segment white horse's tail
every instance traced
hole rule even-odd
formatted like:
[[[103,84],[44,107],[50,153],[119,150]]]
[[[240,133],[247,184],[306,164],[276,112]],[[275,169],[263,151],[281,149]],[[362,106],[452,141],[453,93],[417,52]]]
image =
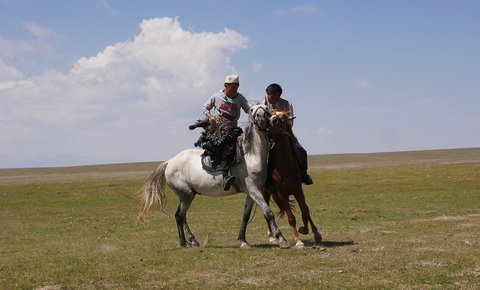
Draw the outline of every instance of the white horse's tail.
[[[141,221],[144,221],[145,216],[148,211],[153,204],[160,204],[163,208],[165,205],[165,184],[166,186],[165,170],[169,162],[162,162],[146,181],[140,191],[139,196],[141,200],[141,204],[140,211],[138,216]]]

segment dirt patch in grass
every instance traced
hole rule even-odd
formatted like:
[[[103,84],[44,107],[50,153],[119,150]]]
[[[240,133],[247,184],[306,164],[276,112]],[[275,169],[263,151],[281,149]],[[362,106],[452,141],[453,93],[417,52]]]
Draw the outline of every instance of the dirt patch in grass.
[[[56,285],[47,285],[49,286],[38,287],[40,288],[35,288],[35,290],[59,290],[63,289],[62,286]]]

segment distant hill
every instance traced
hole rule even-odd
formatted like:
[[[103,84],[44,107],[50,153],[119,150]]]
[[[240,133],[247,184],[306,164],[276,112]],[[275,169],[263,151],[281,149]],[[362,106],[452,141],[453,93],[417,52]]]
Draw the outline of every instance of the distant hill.
[[[349,154],[314,155],[309,157],[309,164],[311,169],[330,169],[353,168],[383,167],[386,166],[408,166],[419,165],[452,164],[471,163],[480,162],[480,148],[463,148],[461,149],[450,149],[432,150],[412,151],[396,152],[374,153]]]
[[[480,163],[480,148],[465,148],[461,149],[430,150],[397,152],[349,154],[309,155],[309,163],[310,171],[323,170],[400,166],[432,165],[447,164]],[[36,168],[6,169],[0,169],[0,184],[16,184],[43,182],[64,182],[77,181],[91,179],[142,179],[147,178],[158,165],[159,161],[154,162],[112,164],[68,167]]]

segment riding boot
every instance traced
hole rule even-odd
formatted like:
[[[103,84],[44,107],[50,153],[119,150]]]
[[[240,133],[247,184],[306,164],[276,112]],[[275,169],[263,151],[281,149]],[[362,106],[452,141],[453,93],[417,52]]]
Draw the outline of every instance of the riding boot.
[[[230,167],[234,164],[235,156],[235,144],[238,136],[227,136],[226,143],[225,145],[224,143],[223,154],[223,159],[225,160],[226,164],[226,168],[222,171],[223,179],[224,191],[228,191],[233,184],[234,184],[236,180],[234,176],[229,175],[229,171]],[[233,133],[233,128],[232,130],[230,133]]]
[[[199,120],[195,121],[195,123],[191,125],[188,126],[189,130],[193,130],[199,127],[203,128],[205,129],[210,123],[210,121],[206,119],[202,120]]]
[[[312,179],[309,175],[309,174],[305,172],[302,176],[302,182],[307,185],[309,185],[313,184],[313,180]]]
[[[297,153],[298,158],[298,162],[301,174],[302,182],[306,184],[306,185],[310,185],[314,183],[311,177],[307,174],[308,166],[307,153],[305,149],[298,143],[297,144],[297,149],[298,155]]]
[[[236,179],[234,176],[228,175],[228,169],[222,172],[223,180],[223,186],[225,191],[228,191],[233,184],[235,183]]]

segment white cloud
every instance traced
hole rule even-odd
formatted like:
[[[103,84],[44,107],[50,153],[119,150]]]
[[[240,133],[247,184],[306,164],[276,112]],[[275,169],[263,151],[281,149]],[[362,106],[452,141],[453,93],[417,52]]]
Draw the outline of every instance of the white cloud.
[[[23,22],[23,27],[33,35],[38,38],[47,39],[45,38],[50,38],[56,36],[56,34],[54,31],[35,23],[31,22]]]
[[[292,7],[288,9],[280,9],[275,11],[273,15],[281,16],[293,14],[298,14],[307,15],[314,14],[322,12],[321,11],[319,7],[315,5],[310,5],[306,4],[304,5],[299,5]]]
[[[320,11],[320,9],[315,5],[299,5],[292,8],[293,13],[294,12],[297,12],[303,14],[312,14],[319,13]]]
[[[13,67],[8,65],[0,59],[0,88],[2,83],[9,81],[20,80],[23,76],[23,75],[20,71]]]
[[[30,42],[31,41],[19,40],[13,40],[5,39],[0,37],[0,58],[13,58],[24,53],[34,53],[36,49],[34,43]]]
[[[0,83],[0,134],[10,137],[0,143],[0,154],[22,159],[35,155],[55,156],[61,154],[71,154],[85,156],[104,156],[110,162],[153,160],[170,155],[183,147],[190,147],[197,135],[191,133],[186,129],[189,122],[201,116],[201,105],[215,90],[220,89],[224,75],[235,71],[229,62],[230,56],[238,50],[246,48],[249,39],[229,29],[216,33],[207,32],[195,33],[183,29],[178,19],[158,18],[143,21],[140,26],[140,32],[134,39],[109,46],[95,56],[80,58],[67,75],[50,70],[41,75],[27,80],[18,79],[22,74],[0,62],[0,70],[9,76],[9,82]]]
[[[117,11],[110,6],[107,0],[97,0],[97,5],[101,7],[111,15],[116,16],[118,14]]]
[[[366,79],[362,80],[356,80],[355,83],[355,87],[358,88],[372,88],[373,86],[373,82],[369,80],[365,80]]]
[[[58,35],[56,32],[47,28],[32,22],[24,22],[22,27],[34,36],[24,39],[7,39],[0,37],[0,59],[12,59],[16,61],[29,62],[30,57],[38,55],[46,56],[50,58],[55,56],[54,49],[52,43],[57,39]]]
[[[261,64],[259,63],[255,63],[252,65],[252,69],[255,74],[258,74],[262,72],[264,68],[265,67]]]

